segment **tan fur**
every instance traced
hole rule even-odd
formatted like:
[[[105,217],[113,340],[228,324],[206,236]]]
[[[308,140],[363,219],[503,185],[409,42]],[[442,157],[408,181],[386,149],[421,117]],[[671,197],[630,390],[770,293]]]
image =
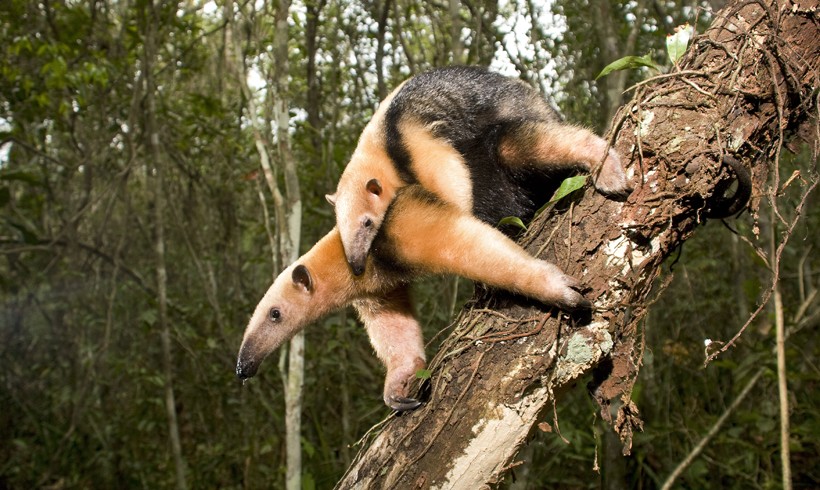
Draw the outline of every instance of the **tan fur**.
[[[471,214],[473,203],[472,194],[473,190],[470,174],[462,156],[447,142],[434,137],[428,129],[416,122],[407,120],[399,124],[413,167],[421,185],[441,199],[454,204],[463,212]],[[436,172],[424,171],[428,168],[436,168]]]
[[[395,217],[390,224],[390,238],[396,245],[397,255],[406,263],[415,265],[421,264],[427,272],[456,274],[485,284],[525,295],[549,304],[555,304],[572,308],[583,302],[583,298],[573,289],[577,284],[576,280],[564,274],[553,264],[534,258],[498,230],[448,204],[424,204],[408,199],[395,205],[392,212]]]
[[[356,148],[338,183],[336,192],[327,199],[333,203],[337,217],[344,215],[345,219],[336,219],[342,238],[346,257],[352,263],[363,264],[369,251],[371,242],[382,223],[385,214],[397,191],[406,184],[400,178],[386,151],[384,128],[384,118],[391,101],[401,86],[399,86],[379,105],[373,117],[363,130]],[[366,191],[366,183],[372,179],[377,179],[383,190],[379,196]],[[373,221],[373,227],[370,233],[361,226],[365,218]]]
[[[499,156],[504,165],[540,167],[546,169],[570,169],[577,168],[588,172],[593,171],[592,175],[596,188],[605,193],[617,193],[628,187],[619,157],[612,149],[608,147],[607,142],[587,129],[575,126],[549,122],[531,122],[513,133],[503,138],[499,145]]]
[[[364,324],[374,350],[387,369],[383,393],[385,403],[394,408],[410,409],[417,407],[417,401],[409,399],[409,385],[415,377],[416,372],[425,367],[425,357],[423,339],[420,326],[415,318],[409,295],[408,285],[403,285],[379,298],[368,297],[353,303]]]
[[[306,325],[334,310],[353,303],[362,318],[377,354],[387,367],[384,396],[387,405],[399,410],[414,408],[418,402],[408,398],[407,388],[416,371],[424,366],[424,352],[420,328],[410,305],[407,283],[416,275],[426,273],[453,273],[490,285],[514,291],[551,304],[574,307],[584,302],[582,296],[572,289],[577,283],[550,263],[533,258],[497,230],[462,212],[454,205],[431,199],[428,193],[415,184],[404,189],[398,194],[385,226],[385,244],[395,260],[413,272],[399,276],[389,270],[379,270],[372,256],[364,274],[356,278],[347,265],[339,232],[335,228],[323,238],[306,254],[277,277],[257,307],[245,332],[237,363],[237,374],[244,378],[253,376],[264,358]],[[293,282],[292,273],[295,267],[305,267],[309,274],[312,289],[308,291]],[[271,308],[281,309],[282,319],[273,323],[268,315]]]

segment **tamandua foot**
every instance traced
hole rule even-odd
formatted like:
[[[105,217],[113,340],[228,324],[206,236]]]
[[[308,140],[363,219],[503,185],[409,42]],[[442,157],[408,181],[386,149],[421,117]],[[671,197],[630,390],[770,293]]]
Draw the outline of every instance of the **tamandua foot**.
[[[415,379],[417,371],[424,368],[426,362],[421,358],[417,357],[402,367],[393,367],[388,365],[388,370],[385,381],[384,392],[384,401],[386,405],[395,410],[401,412],[415,409],[421,405],[420,401],[409,396],[409,389],[411,382]]]
[[[595,188],[603,194],[611,197],[626,198],[633,190],[628,181],[619,157],[617,153],[613,148],[609,148],[606,158],[600,168],[599,172],[593,176]]]
[[[570,311],[584,309],[591,309],[592,303],[583,296],[578,290],[582,288],[579,280],[562,272],[560,268],[548,262],[543,262],[547,271],[546,275],[547,279],[547,296],[553,300],[550,302],[564,310]]]

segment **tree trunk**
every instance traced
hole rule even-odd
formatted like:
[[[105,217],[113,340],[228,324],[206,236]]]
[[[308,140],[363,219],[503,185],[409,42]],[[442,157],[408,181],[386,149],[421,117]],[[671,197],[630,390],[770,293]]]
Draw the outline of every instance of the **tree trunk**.
[[[142,11],[142,26],[144,34],[145,106],[144,129],[150,162],[149,166],[153,169],[155,178],[153,195],[157,297],[158,312],[157,317],[161,343],[165,406],[168,423],[169,437],[174,464],[177,490],[187,489],[185,462],[183,458],[176,409],[175,395],[173,381],[173,359],[171,349],[171,336],[168,322],[167,281],[167,273],[165,251],[164,182],[164,169],[158,129],[156,125],[156,104],[155,97],[157,89],[152,72],[157,53],[156,26],[161,24],[152,1],[148,3]]]
[[[719,197],[715,187],[733,177],[721,163],[723,155],[733,155],[752,171],[754,194],[750,207],[756,212],[770,169],[775,175],[773,187],[778,188],[777,158],[788,136],[809,125],[815,145],[818,132],[816,89],[820,84],[820,38],[817,2],[763,1],[734,2],[716,16],[713,26],[695,40],[676,70],[638,85],[634,100],[618,112],[613,121],[615,148],[629,162],[636,189],[625,203],[609,200],[588,189],[573,202],[559,205],[537,217],[520,243],[532,254],[554,262],[586,284],[585,295],[596,304],[592,314],[570,316],[500,293],[483,292],[460,314],[450,335],[430,364],[432,378],[421,387],[426,404],[415,411],[389,420],[356,458],[337,488],[478,488],[500,482],[535,424],[578,377],[593,373],[589,388],[601,408],[602,417],[613,424],[628,453],[633,429],[641,427],[638,410],[629,397],[640,363],[644,343],[638,326],[651,302],[650,291],[661,291],[666,284],[655,284],[664,260],[689,238]],[[610,401],[621,398],[614,422],[609,412]],[[816,185],[816,174],[804,176],[809,191]]]
[[[450,29],[450,43],[451,59],[453,64],[463,64],[463,44],[461,38],[462,23],[460,10],[461,4],[460,0],[448,0],[448,12],[451,24]]]
[[[259,119],[260,115],[254,96],[247,83],[247,75],[244,70],[241,45],[235,35],[232,1],[227,2],[223,10],[227,20],[226,29],[226,43],[232,44],[226,48],[233,51],[233,65],[242,91],[248,103],[248,115],[266,184],[273,197],[277,236],[277,242],[272,242],[273,278],[277,276],[283,265],[295,262],[299,256],[302,214],[302,203],[296,163],[291,150],[289,135],[288,84],[289,74],[288,51],[288,14],[290,10],[290,0],[281,0],[276,7],[274,15],[275,26],[273,36],[274,51],[272,60],[274,67],[268,99],[276,126],[276,165],[272,162],[267,127],[260,127]],[[286,453],[286,489],[291,490],[301,490],[301,419],[304,372],[304,334],[299,332],[288,344],[286,370],[284,359],[280,360],[285,395]],[[279,170],[284,180],[284,192],[279,188]],[[263,203],[265,195],[259,195]]]
[[[290,9],[290,0],[280,0],[275,13],[273,92],[273,112],[276,123],[277,145],[277,157],[283,172],[285,192],[284,213],[280,221],[280,246],[283,264],[290,264],[298,260],[300,249],[302,210],[301,196],[296,164],[290,147],[288,97],[289,64],[288,59],[288,16]],[[299,332],[289,341],[288,356],[288,366],[285,386],[286,422],[286,457],[287,463],[286,486],[287,490],[298,490],[302,489],[301,478],[301,423],[304,376],[304,332]]]

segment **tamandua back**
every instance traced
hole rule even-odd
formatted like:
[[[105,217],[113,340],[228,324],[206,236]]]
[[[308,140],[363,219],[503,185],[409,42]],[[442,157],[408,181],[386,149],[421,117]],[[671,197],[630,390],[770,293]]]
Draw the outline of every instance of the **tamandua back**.
[[[552,108],[536,91],[521,81],[476,67],[448,67],[417,75],[401,85],[382,102],[360,137],[358,145],[340,179],[335,194],[326,196],[334,206],[339,230],[347,259],[355,275],[363,273],[367,256],[387,210],[398,190],[405,185],[419,184],[439,198],[491,225],[496,225],[504,217],[515,216],[527,221],[546,199],[545,189],[554,188],[555,178],[571,170],[591,171],[596,189],[607,195],[623,197],[631,190],[619,158],[603,139],[584,128],[562,123]]]

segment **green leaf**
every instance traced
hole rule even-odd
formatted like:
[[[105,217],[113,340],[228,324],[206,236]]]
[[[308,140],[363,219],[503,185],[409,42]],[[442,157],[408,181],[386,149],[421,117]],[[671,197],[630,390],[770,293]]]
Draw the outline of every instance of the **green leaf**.
[[[693,29],[688,23],[675,27],[675,33],[667,35],[666,42],[667,53],[671,62],[675,64],[684,53],[693,34]]]
[[[526,226],[520,218],[513,216],[510,216],[503,218],[499,221],[498,226],[508,225],[512,225],[517,227],[525,231],[528,230]]]
[[[580,176],[569,177],[563,181],[549,202],[551,203],[556,202],[564,197],[577,190],[582,188],[586,184],[587,175],[578,175]]]
[[[416,378],[419,379],[426,380],[424,379],[429,379],[431,376],[431,371],[426,369],[419,369],[415,374]]]
[[[660,71],[660,67],[652,61],[650,53],[643,56],[627,56],[619,59],[611,63],[604,68],[596,78],[596,80],[614,71],[617,71],[642,67],[648,67],[657,71]]]
[[[157,318],[157,314],[156,310],[150,309],[145,309],[140,316],[140,319],[150,326],[153,326],[156,322]]]

